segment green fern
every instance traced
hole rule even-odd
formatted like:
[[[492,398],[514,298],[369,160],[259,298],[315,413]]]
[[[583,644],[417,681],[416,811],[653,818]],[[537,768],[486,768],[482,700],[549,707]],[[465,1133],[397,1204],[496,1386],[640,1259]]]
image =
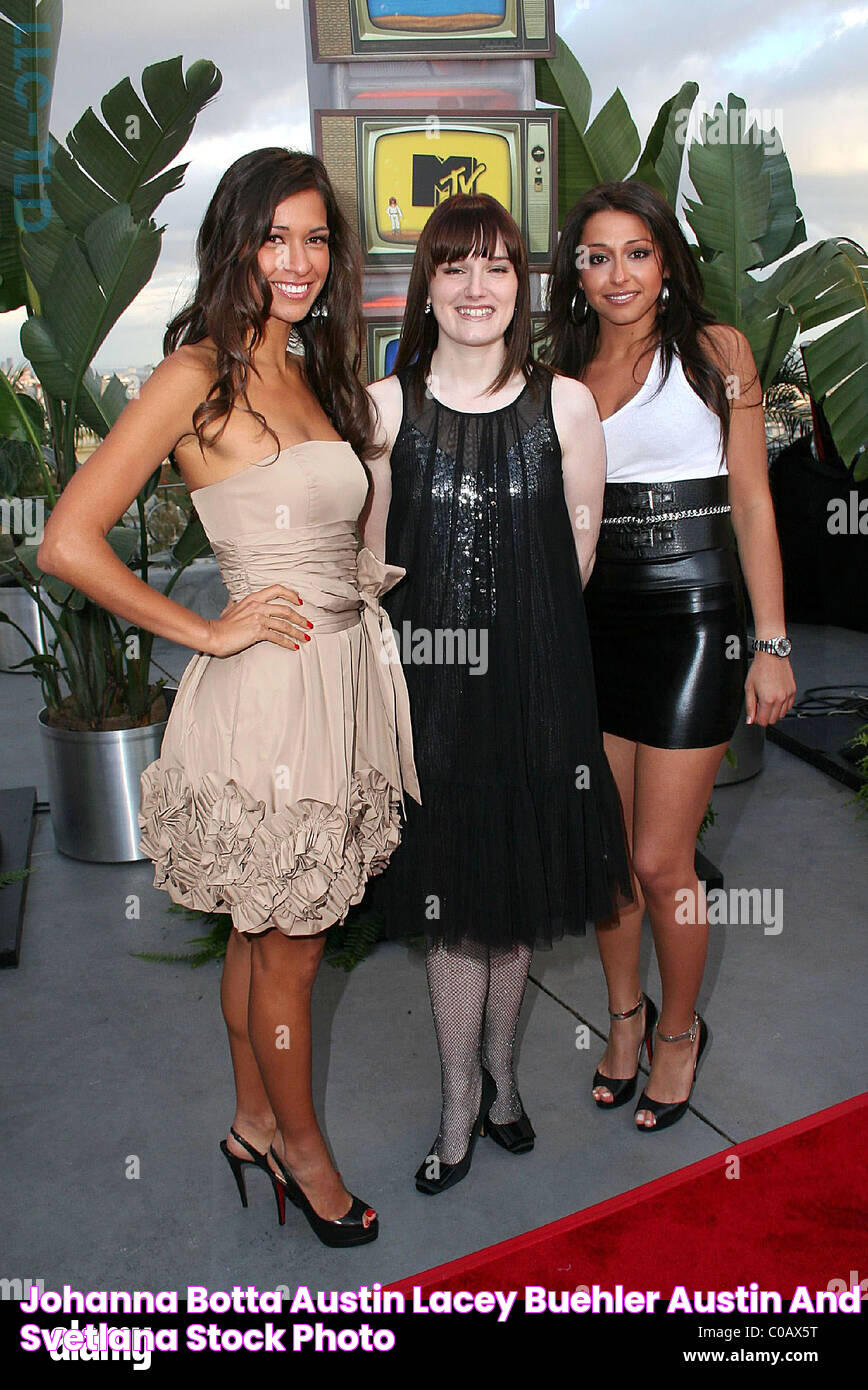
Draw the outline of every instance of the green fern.
[[[0,871],[0,888],[4,887],[13,882],[20,880],[31,874],[33,865],[24,869],[12,871]]]
[[[857,732],[850,744],[853,749],[862,748],[865,752],[856,762],[855,766],[860,775],[861,783],[855,797],[849,800],[848,804],[854,803],[858,806],[857,817],[860,818],[868,814],[868,723]]]
[[[329,964],[348,972],[370,955],[383,933],[383,923],[381,915],[369,909],[351,911],[343,924],[331,928],[327,938],[325,954]]]
[[[351,909],[344,923],[332,927],[327,934],[324,955],[329,964],[348,972],[369,956],[383,934],[382,917],[371,909],[358,907]],[[232,926],[231,915],[194,909],[172,903],[166,911],[183,915],[186,920],[200,919],[205,927],[210,923],[208,934],[190,940],[187,946],[200,948],[194,951],[178,952],[135,952],[136,958],[155,962],[172,963],[188,963],[193,969],[215,960],[218,964],[225,956],[226,946]]]

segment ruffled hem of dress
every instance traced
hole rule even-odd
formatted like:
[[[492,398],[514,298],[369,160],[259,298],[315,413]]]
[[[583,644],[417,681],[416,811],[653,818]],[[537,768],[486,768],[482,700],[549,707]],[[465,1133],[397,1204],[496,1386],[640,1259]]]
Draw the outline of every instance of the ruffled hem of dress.
[[[242,932],[261,933],[275,925],[286,934],[311,935],[343,921],[350,907],[362,900],[368,879],[384,870],[401,837],[401,793],[373,768],[352,775],[348,810],[307,797],[271,813],[239,783],[215,773],[207,774],[195,788],[179,767],[162,768],[158,760],[143,771],[139,814],[140,848],[155,864],[154,886],[167,891],[174,902],[203,911],[230,911],[234,926]]]

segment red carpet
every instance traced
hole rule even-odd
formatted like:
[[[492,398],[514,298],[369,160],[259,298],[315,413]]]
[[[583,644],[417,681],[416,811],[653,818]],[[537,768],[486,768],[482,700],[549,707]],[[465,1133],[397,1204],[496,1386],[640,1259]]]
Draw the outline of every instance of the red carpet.
[[[789,1298],[799,1285],[824,1290],[836,1278],[850,1286],[851,1271],[858,1271],[858,1281],[868,1278],[865,1237],[868,1165],[868,1093],[750,1140],[571,1216],[389,1286],[406,1294],[416,1285],[425,1293],[435,1290],[523,1290],[527,1284],[554,1290],[573,1290],[579,1285],[657,1290],[667,1297],[678,1284],[703,1289],[731,1289],[757,1281],[761,1289],[775,1289]]]

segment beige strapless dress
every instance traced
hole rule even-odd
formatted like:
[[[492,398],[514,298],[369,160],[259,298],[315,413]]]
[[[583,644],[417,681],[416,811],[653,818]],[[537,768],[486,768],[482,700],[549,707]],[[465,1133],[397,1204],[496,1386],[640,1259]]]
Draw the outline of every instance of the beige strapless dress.
[[[167,725],[159,758],[141,774],[140,847],[155,863],[154,883],[178,903],[202,910],[228,911],[237,930],[256,934],[275,926],[289,935],[310,935],[343,920],[350,906],[361,900],[368,878],[382,871],[399,842],[404,788],[419,802],[406,687],[387,614],[378,599],[404,576],[403,568],[382,564],[366,547],[359,550],[355,524],[367,496],[367,475],[349,443],[315,440],[283,449],[274,461],[265,460],[191,493],[232,600],[278,582],[296,590],[304,602],[298,611],[312,621],[311,640],[293,651],[263,640],[228,658],[197,653],[185,668]]]

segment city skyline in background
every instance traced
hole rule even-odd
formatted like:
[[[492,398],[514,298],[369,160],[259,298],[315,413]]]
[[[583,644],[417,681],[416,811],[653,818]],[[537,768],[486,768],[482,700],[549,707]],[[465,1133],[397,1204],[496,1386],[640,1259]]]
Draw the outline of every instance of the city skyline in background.
[[[638,8],[620,0],[555,0],[556,28],[584,67],[593,91],[592,118],[619,86],[644,141],[660,106],[688,78],[699,82],[698,109],[708,111],[731,91],[742,97],[752,111],[775,120],[790,164],[810,243],[826,236],[846,235],[865,245],[868,236],[868,144],[860,134],[868,125],[868,94],[860,76],[868,56],[868,6],[774,0],[763,8],[738,0],[723,7],[676,0],[667,6],[664,26],[655,7]],[[258,0],[240,14],[235,0],[195,0],[181,11],[169,0],[153,0],[149,7],[116,6],[107,14],[97,0],[79,0],[64,15],[51,120],[52,131],[61,141],[90,104],[98,112],[103,94],[127,75],[137,87],[145,65],[182,53],[185,67],[198,58],[211,58],[223,73],[223,86],[215,101],[202,112],[179,161],[189,163],[183,185],[157,208],[156,224],[166,226],[160,259],[151,279],[101,346],[94,365],[101,376],[117,371],[134,386],[161,358],[165,324],[187,301],[195,285],[195,237],[219,176],[240,154],[269,144],[311,150],[302,0]],[[0,316],[0,361],[11,358],[14,369],[24,364],[18,337],[24,310]],[[99,78],[94,79],[93,43],[99,43]]]

